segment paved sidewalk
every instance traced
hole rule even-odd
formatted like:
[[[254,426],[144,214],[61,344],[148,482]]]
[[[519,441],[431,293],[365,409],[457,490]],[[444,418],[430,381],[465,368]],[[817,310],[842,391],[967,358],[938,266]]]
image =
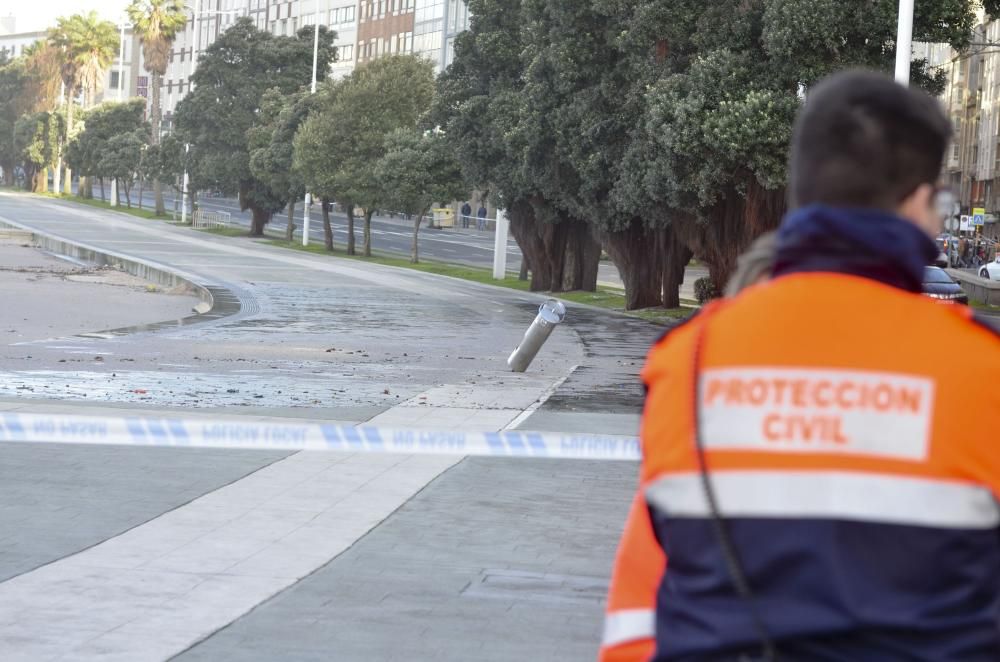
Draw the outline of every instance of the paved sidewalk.
[[[489,661],[539,660],[575,662],[595,659],[600,637],[603,607],[615,546],[635,486],[636,467],[630,463],[603,464],[578,461],[517,461],[468,459],[435,481],[375,530],[305,581],[285,591],[178,658],[181,662],[212,662],[219,660],[264,662],[274,660],[361,662],[390,660]]]

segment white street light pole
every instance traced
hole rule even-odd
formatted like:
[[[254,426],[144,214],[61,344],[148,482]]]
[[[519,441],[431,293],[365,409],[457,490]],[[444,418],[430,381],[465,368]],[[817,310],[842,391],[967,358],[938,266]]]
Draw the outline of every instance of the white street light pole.
[[[318,49],[319,39],[320,14],[319,12],[319,0],[315,0],[314,5],[315,15],[313,59],[311,89],[311,93],[315,95],[317,84]],[[309,240],[311,213],[311,194],[307,192],[304,199],[304,209],[303,211],[304,219],[302,235],[302,245],[306,247],[309,245]]]
[[[502,280],[506,278],[507,245],[509,222],[506,211],[502,209],[497,209],[496,214],[496,222],[494,252],[493,273],[494,280]]]
[[[200,0],[195,0],[194,13],[192,23],[192,51],[189,63],[188,92],[193,91],[194,84],[192,79],[195,67],[197,57],[199,33],[198,26],[200,11]]]
[[[908,86],[910,78],[910,68],[912,57],[912,44],[914,0],[900,0],[899,5],[898,31],[896,42],[897,50],[896,55],[895,78],[898,83]]]
[[[188,197],[189,177],[187,169],[187,156],[189,152],[190,144],[185,144],[185,164],[182,183],[182,197],[181,224],[185,226],[187,219],[187,205]]]
[[[119,61],[118,68],[119,77],[118,84],[118,103],[123,102],[124,60],[125,36],[125,23],[123,19],[120,25]],[[112,177],[111,186],[111,207],[118,207],[118,201],[117,178]]]

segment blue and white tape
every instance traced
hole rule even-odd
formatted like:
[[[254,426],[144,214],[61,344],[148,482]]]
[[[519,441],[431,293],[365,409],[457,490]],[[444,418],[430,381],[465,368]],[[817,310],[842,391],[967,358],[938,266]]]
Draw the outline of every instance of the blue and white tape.
[[[467,432],[391,429],[307,423],[301,424],[202,419],[71,416],[6,413],[0,415],[0,442],[11,442],[248,449],[289,451],[300,450],[379,453],[468,455],[477,456],[609,460],[639,460],[639,441],[636,437],[511,431],[497,432]]]

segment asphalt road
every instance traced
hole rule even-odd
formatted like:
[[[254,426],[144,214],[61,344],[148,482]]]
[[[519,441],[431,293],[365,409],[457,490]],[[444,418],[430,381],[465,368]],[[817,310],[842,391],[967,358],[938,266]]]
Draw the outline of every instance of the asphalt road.
[[[446,229],[438,230],[429,228],[425,219],[420,231],[420,250],[422,255],[433,260],[490,268],[493,264],[494,232],[479,232],[474,229],[460,230]],[[373,249],[381,252],[404,255],[410,255],[412,240],[412,223],[399,217],[391,219],[387,216],[372,218]],[[234,223],[246,228],[250,228],[251,216],[249,211],[240,211],[237,199],[200,197],[197,202],[203,210],[230,212]],[[347,237],[347,218],[345,214],[331,213],[335,244],[345,246]],[[323,243],[322,220],[318,205],[313,205],[310,229],[310,243]],[[507,269],[516,273],[520,268],[521,252],[513,238],[508,239]],[[267,226],[272,231],[284,235],[287,225],[287,213],[279,212]],[[296,237],[300,238],[304,215],[301,200],[295,210]],[[171,189],[163,193],[168,212],[174,208],[177,201]],[[144,208],[153,208],[154,201],[152,191],[143,191],[143,204]],[[356,240],[361,247],[363,220],[357,217],[355,227]],[[137,206],[137,200],[133,199],[133,206]]]
[[[492,231],[480,232],[474,229],[430,229],[425,219],[419,234],[419,248],[421,256],[431,260],[487,268],[493,265],[494,235]],[[381,216],[372,219],[373,249],[377,252],[410,256],[412,243],[412,222],[396,217]],[[203,210],[229,212],[235,225],[249,229],[251,222],[250,211],[241,211],[236,199],[200,197],[198,202]],[[331,213],[335,244],[344,247],[347,239],[347,216],[339,213]],[[520,270],[522,254],[514,238],[509,236],[507,244],[507,272],[516,273]],[[321,214],[318,205],[313,205],[310,226],[310,243],[321,244],[324,240]],[[619,285],[621,280],[616,268],[610,262],[602,262],[599,268],[599,281]],[[267,228],[284,237],[287,225],[287,214],[282,212],[275,215]],[[304,214],[301,200],[295,210],[296,237],[301,239]],[[164,198],[168,211],[180,207],[172,189],[164,191]],[[363,240],[363,219],[355,218],[355,236],[360,248]],[[152,208],[155,202],[151,191],[143,191],[143,208]],[[133,206],[138,206],[137,191],[133,191]],[[94,194],[100,196],[99,188]],[[110,190],[106,190],[106,195],[110,196]]]

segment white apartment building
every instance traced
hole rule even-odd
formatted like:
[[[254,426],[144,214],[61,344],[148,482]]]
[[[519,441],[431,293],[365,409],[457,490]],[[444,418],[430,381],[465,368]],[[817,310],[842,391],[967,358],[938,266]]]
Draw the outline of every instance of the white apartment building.
[[[123,98],[127,99],[138,96],[149,98],[148,76],[143,69],[143,59],[138,38],[133,35],[131,27],[125,29],[124,52],[124,62],[119,62],[117,52],[112,64],[104,75],[103,86],[98,91],[95,101],[117,100],[119,92],[119,77],[124,76]],[[0,29],[0,51],[5,52],[11,57],[20,57],[30,45],[46,38],[46,32],[40,31],[19,33],[15,31],[5,32]],[[12,29],[15,25],[13,19],[7,19],[6,25]]]
[[[431,59],[439,71],[451,61],[454,36],[469,27],[470,16],[464,0],[188,0],[189,19],[187,28],[178,36],[167,72],[164,76],[161,94],[166,122],[165,129],[169,131],[169,120],[177,103],[190,89],[188,79],[193,71],[192,53],[203,53],[224,30],[240,17],[249,16],[258,28],[279,35],[290,36],[318,21],[336,32],[335,45],[338,50],[338,61],[331,66],[328,76],[338,78],[349,75],[357,62],[392,53],[415,53]]]

